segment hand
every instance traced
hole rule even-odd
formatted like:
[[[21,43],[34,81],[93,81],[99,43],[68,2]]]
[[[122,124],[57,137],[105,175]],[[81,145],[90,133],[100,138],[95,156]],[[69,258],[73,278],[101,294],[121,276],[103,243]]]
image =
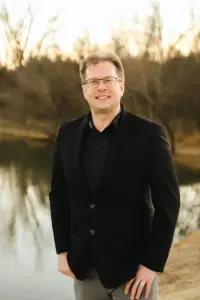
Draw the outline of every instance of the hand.
[[[135,299],[135,294],[137,289],[136,299],[139,299],[141,295],[143,289],[146,283],[146,289],[145,296],[146,300],[148,298],[150,294],[151,288],[152,283],[156,276],[156,272],[153,271],[144,266],[140,265],[139,266],[139,267],[135,277],[128,282],[125,287],[125,294],[128,294],[131,284],[135,281],[130,292],[130,300]]]
[[[62,253],[58,255],[58,271],[65,275],[66,275],[72,278],[75,278],[75,276],[72,272],[68,264],[67,259],[67,253]]]

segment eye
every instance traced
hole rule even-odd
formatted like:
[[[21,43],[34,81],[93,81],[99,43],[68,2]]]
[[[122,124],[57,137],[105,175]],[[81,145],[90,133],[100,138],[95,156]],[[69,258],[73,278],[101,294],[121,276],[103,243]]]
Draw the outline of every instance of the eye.
[[[94,80],[96,79],[90,81],[91,84],[95,84],[98,83],[98,80]]]
[[[107,78],[103,80],[105,81],[103,82],[108,83],[110,83],[114,80],[111,78]]]

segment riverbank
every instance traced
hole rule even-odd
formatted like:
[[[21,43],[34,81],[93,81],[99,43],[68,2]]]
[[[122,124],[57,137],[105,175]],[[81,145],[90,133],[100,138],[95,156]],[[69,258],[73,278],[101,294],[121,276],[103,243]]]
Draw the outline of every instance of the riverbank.
[[[184,239],[173,246],[170,252],[169,258],[165,269],[164,273],[158,275],[159,289],[159,300],[200,300],[200,284],[199,286],[200,278],[200,230],[190,235]]]
[[[185,148],[186,151],[182,151],[185,149],[181,148],[178,148],[177,151],[176,155],[174,157],[177,172],[179,176],[180,185],[181,184],[186,184],[193,183],[200,180],[200,147],[195,147]]]
[[[5,120],[0,120],[0,139],[20,139],[24,140],[33,145],[44,144],[49,143],[47,142],[52,142],[52,137],[50,137],[48,133],[41,129],[50,126],[50,124],[39,124],[34,121],[30,121],[29,124],[25,125]],[[190,178],[196,177],[200,178],[200,143],[192,144],[186,145],[188,144],[179,143],[181,144],[177,144],[177,153],[174,157],[179,173],[183,174],[184,178],[186,175],[186,180],[188,180],[187,175],[188,173]]]
[[[0,120],[0,139],[6,140],[17,139],[25,140],[28,143],[36,146],[45,144],[53,141],[52,137],[43,129],[51,124],[39,124],[34,121],[29,121],[28,125],[24,125],[17,123],[5,120]],[[185,178],[188,182],[188,174],[192,181],[194,177],[200,178],[200,143],[192,144],[184,144],[183,143],[177,144],[177,152],[174,157],[178,172],[181,176],[181,181]]]
[[[46,140],[48,140],[49,136],[46,132],[42,130],[42,128],[43,124],[39,125],[39,124],[32,123],[31,125],[26,125],[20,124],[17,122],[4,120],[0,120],[0,138],[7,139],[29,139],[41,141]]]
[[[200,170],[200,158],[199,160],[200,154],[200,143],[198,142],[196,142],[196,143],[188,145],[186,144],[177,144],[177,149],[175,157],[177,162],[179,162],[183,165],[191,167],[194,170]]]

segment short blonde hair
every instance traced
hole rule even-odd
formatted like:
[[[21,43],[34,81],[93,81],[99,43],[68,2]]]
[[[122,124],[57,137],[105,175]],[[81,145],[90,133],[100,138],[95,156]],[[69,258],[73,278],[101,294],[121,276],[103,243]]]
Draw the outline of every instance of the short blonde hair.
[[[98,64],[98,63],[102,62],[106,62],[106,61],[110,62],[115,66],[118,77],[124,82],[124,69],[121,61],[119,57],[115,52],[111,52],[99,51],[100,52],[95,52],[91,54],[90,54],[80,62],[79,67],[80,76],[82,84],[85,82],[86,74],[86,70],[92,65]]]

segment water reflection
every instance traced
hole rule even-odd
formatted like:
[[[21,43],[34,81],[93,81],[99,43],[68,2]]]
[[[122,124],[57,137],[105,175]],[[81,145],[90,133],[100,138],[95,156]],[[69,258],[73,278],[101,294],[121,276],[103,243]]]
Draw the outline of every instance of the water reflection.
[[[53,147],[49,145],[42,146],[29,144],[24,141],[1,141],[0,144],[0,264],[4,271],[0,273],[0,281],[5,283],[4,288],[0,286],[0,299],[10,300],[14,298],[14,294],[24,298],[26,293],[28,299],[44,299],[44,295],[48,290],[48,300],[53,299],[59,295],[59,299],[73,299],[72,282],[68,278],[61,275],[56,271],[56,264],[57,264],[50,219],[48,195],[51,172],[51,160]],[[174,243],[196,229],[200,228],[200,179],[199,182],[181,185],[180,189],[181,193],[181,209],[177,226],[174,238]],[[23,283],[26,278],[29,287],[26,291],[18,287]],[[43,284],[35,294],[29,295],[35,290],[38,283],[43,278]],[[15,273],[20,274],[18,277],[19,283],[13,277]],[[13,281],[15,281],[15,287],[12,292],[9,287],[13,286]],[[25,276],[33,276],[29,281]],[[53,291],[49,286],[48,281],[54,288]],[[8,267],[13,271],[13,273],[8,271]],[[56,283],[56,293],[55,287],[54,283]]]
[[[0,144],[0,271],[0,299],[4,300],[19,299],[39,300],[48,299],[70,300],[74,299],[72,280],[69,278],[57,272],[57,258],[55,251],[51,226],[49,210],[49,204],[47,196],[49,189],[52,147],[48,146],[43,147],[33,146],[25,142],[20,141],[2,141]]]
[[[177,225],[175,233],[174,242],[174,243],[186,236],[190,233],[195,231],[199,229],[200,227],[200,182],[198,183],[191,184],[189,185],[185,185],[180,187],[181,199],[181,207]]]
[[[0,147],[0,168],[0,198],[1,196],[0,210],[1,214],[0,219],[0,234],[9,237],[11,241],[16,238],[17,234],[18,226],[23,225],[28,230],[32,231],[38,250],[40,245],[39,240],[41,240],[39,233],[42,233],[41,224],[41,218],[44,218],[45,212],[48,214],[48,201],[47,197],[50,177],[50,164],[52,149],[48,147],[33,148],[24,142],[1,142]]]

